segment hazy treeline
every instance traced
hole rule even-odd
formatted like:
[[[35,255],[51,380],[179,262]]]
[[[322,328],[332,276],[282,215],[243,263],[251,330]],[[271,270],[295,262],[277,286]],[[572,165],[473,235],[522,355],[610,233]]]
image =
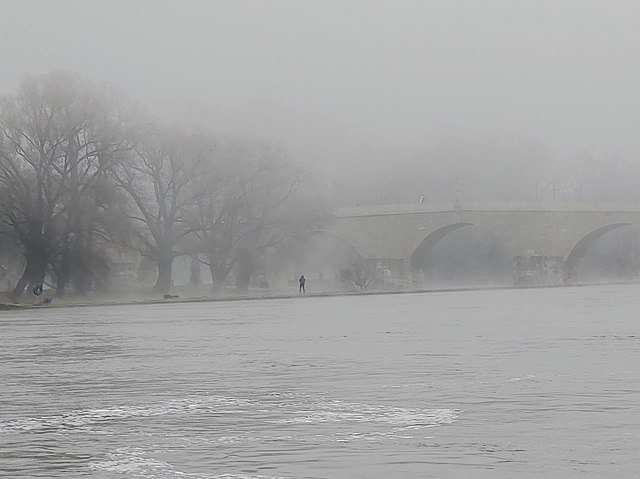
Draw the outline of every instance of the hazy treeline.
[[[176,105],[170,112],[171,117],[189,124],[197,117],[198,123],[210,125],[213,130],[283,139],[297,158],[304,159],[306,166],[316,171],[327,183],[334,206],[348,206],[377,204],[414,203],[424,196],[424,202],[455,203],[459,179],[463,205],[474,201],[555,202],[583,202],[640,201],[640,151],[618,149],[590,150],[578,143],[569,145],[557,139],[536,137],[532,132],[474,126],[459,126],[425,127],[422,136],[413,133],[403,136],[391,133],[369,131],[316,114],[277,107],[270,104],[257,103],[242,107],[225,109],[213,106]],[[563,131],[556,133],[561,140]]]
[[[289,158],[286,150],[274,144],[235,138],[223,138],[201,131],[185,131],[153,121],[139,104],[108,85],[98,85],[69,72],[55,72],[37,77],[25,77],[15,94],[1,98],[0,106],[0,246],[3,277],[14,267],[16,273],[11,295],[18,298],[29,284],[49,282],[61,296],[68,287],[79,293],[106,288],[113,258],[135,249],[157,265],[156,292],[165,293],[171,285],[173,259],[180,255],[191,255],[195,264],[204,263],[209,268],[216,288],[222,286],[232,274],[239,289],[246,289],[253,274],[267,264],[275,270],[284,262],[282,250],[298,251],[291,247],[293,239],[318,226],[326,218],[323,195],[310,183],[301,167]],[[200,266],[196,266],[191,279],[198,281]]]
[[[535,138],[511,132],[503,131],[460,129],[425,136],[423,141],[360,140],[344,144],[350,158],[346,170],[340,170],[340,175],[330,183],[335,203],[341,205],[400,204],[417,202],[424,195],[424,202],[455,203],[458,187],[464,204],[475,201],[554,202],[595,202],[640,201],[640,155],[631,151],[608,151],[594,152],[585,150],[563,153]],[[332,151],[333,158],[339,158],[342,152]]]

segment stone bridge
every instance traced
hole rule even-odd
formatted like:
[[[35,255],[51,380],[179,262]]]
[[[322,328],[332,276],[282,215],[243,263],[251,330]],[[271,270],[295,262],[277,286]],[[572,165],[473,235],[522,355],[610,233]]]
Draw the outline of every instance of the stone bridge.
[[[594,242],[610,231],[628,225],[640,226],[640,204],[571,204],[554,202],[525,204],[520,203],[472,204],[462,206],[425,204],[391,205],[344,208],[336,211],[334,219],[326,231],[349,242],[363,258],[400,261],[405,265],[406,279],[416,279],[416,255],[428,254],[429,250],[453,231],[471,225],[479,226],[493,233],[511,252],[514,258],[538,257],[543,258],[555,258],[559,264],[561,281],[571,282],[576,279],[577,269],[585,253]]]

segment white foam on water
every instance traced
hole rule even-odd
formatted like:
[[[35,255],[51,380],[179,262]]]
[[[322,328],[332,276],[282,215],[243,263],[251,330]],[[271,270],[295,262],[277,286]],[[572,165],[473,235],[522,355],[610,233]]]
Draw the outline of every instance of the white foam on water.
[[[430,409],[405,408],[357,403],[350,403],[337,400],[315,403],[312,408],[293,411],[285,418],[274,422],[282,424],[307,424],[331,422],[358,422],[381,423],[394,426],[413,427],[429,427],[453,423],[458,417],[458,410],[440,408]]]
[[[185,398],[171,400],[149,405],[129,405],[71,411],[64,414],[7,420],[0,422],[0,433],[41,431],[60,432],[70,431],[97,432],[92,426],[113,421],[141,417],[151,417],[172,414],[188,413],[193,411],[212,410],[222,414],[233,414],[244,413],[245,409],[239,407],[247,406],[250,402],[240,398],[220,396],[193,396]]]
[[[138,477],[151,477],[153,478],[166,477],[164,473],[172,469],[170,464],[150,458],[142,457],[146,453],[141,449],[132,449],[120,448],[116,452],[108,454],[108,459],[100,461],[91,462],[88,466],[90,470],[99,470],[123,474],[134,475]]]
[[[529,375],[521,377],[517,377],[508,379],[506,382],[513,382],[527,380],[531,380],[535,379],[539,377],[539,375],[534,374],[530,374],[532,375]]]
[[[79,432],[107,434],[129,441],[131,434],[148,434],[155,444],[146,446],[136,443],[136,447],[124,446],[88,463],[88,469],[139,478],[166,479],[292,479],[279,476],[227,472],[223,474],[186,472],[165,461],[167,448],[181,447],[198,450],[208,444],[222,448],[256,444],[256,451],[261,451],[266,443],[284,442],[297,447],[314,447],[320,442],[374,442],[415,440],[417,434],[423,436],[422,429],[456,422],[460,410],[438,408],[407,408],[336,400],[305,394],[283,392],[257,395],[250,399],[219,395],[196,395],[153,403],[77,410],[62,414],[0,421],[0,433],[35,433],[72,434]],[[213,413],[215,417],[226,416],[222,426],[214,427],[212,423],[200,430],[205,433],[196,437],[179,427],[187,420],[186,415],[196,413]],[[173,414],[179,417],[163,420],[162,427],[151,429],[142,421],[144,431],[137,432],[118,422],[140,418],[149,418]],[[319,434],[313,426],[322,423],[330,426]],[[177,426],[167,432],[167,425]],[[292,432],[281,428],[291,426]]]
[[[169,463],[145,457],[149,453],[141,448],[119,448],[115,452],[108,454],[106,459],[93,461],[88,466],[90,470],[95,471],[109,472],[141,478],[158,479],[172,479],[176,478],[195,479],[294,479],[290,477],[280,476],[226,473],[220,474],[187,473],[179,470]]]
[[[357,432],[335,433],[335,441],[344,443],[356,441],[374,442],[379,443],[384,441],[393,440],[395,441],[400,440],[405,440],[409,441],[414,439],[413,436],[406,434],[403,429],[392,429],[388,431],[378,432]],[[425,437],[420,439],[426,439]]]

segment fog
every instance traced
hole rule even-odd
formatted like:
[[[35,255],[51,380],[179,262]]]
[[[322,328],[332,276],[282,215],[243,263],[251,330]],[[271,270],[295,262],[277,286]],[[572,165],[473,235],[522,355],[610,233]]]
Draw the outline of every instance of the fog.
[[[618,151],[635,161],[640,142],[635,130],[640,110],[636,87],[640,80],[637,46],[640,36],[635,21],[640,13],[638,2],[564,1],[348,1],[142,1],[28,0],[2,2],[2,31],[11,48],[3,48],[0,93],[12,93],[23,74],[39,74],[55,69],[73,70],[90,79],[114,83],[164,118],[189,124],[201,124],[224,133],[270,138],[285,143],[295,156],[325,177],[342,204],[414,201],[419,196],[443,198],[452,194],[456,177],[461,176],[467,198],[486,199],[489,190],[502,199],[535,199],[537,182],[550,184],[554,165],[582,150],[594,155]],[[503,172],[520,193],[498,191],[480,176],[491,170]],[[415,175],[401,173],[414,170],[426,178],[435,168],[440,180],[408,185]],[[470,147],[444,148],[453,139]],[[396,169],[389,182],[389,168]]]
[[[539,1],[307,1],[303,0],[243,1],[165,1],[10,0],[3,2],[0,23],[7,47],[3,49],[0,95],[12,95],[25,75],[41,75],[58,70],[76,73],[92,82],[114,85],[171,128],[198,131],[249,142],[268,141],[310,172],[334,208],[382,204],[478,202],[627,202],[640,200],[640,138],[636,133],[640,104],[636,90],[640,77],[637,47],[640,36],[636,26],[640,5],[630,1],[607,3],[593,0]],[[509,254],[484,234],[467,229],[452,236],[421,264],[426,282],[460,282],[461,272],[477,269],[498,284],[509,283]],[[583,267],[584,277],[636,274],[637,233],[628,233],[594,249]],[[338,278],[344,263],[362,260],[339,244],[323,243],[316,238],[309,243],[316,257],[288,265],[292,278],[302,269],[313,271],[319,281]],[[619,264],[615,274],[600,265],[607,261]],[[458,252],[474,250],[478,256],[465,260]],[[472,274],[462,283],[476,283],[478,278]],[[625,255],[611,253],[625,244]],[[177,276],[186,276],[186,259]]]

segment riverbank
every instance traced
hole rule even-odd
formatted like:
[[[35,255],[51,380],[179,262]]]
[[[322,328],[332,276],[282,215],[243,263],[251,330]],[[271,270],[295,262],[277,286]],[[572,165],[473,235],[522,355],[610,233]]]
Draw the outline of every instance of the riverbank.
[[[63,307],[102,306],[148,304],[183,303],[230,301],[266,300],[339,296],[360,295],[401,294],[424,292],[447,291],[439,288],[439,290],[385,291],[328,291],[300,293],[296,292],[292,293],[282,292],[250,291],[246,293],[222,292],[213,295],[191,296],[182,296],[178,294],[170,294],[162,296],[147,294],[141,294],[137,296],[127,295],[118,297],[108,296],[73,297],[59,298],[52,296],[43,300],[39,298],[33,301],[26,301],[15,303],[10,300],[6,293],[0,292],[0,311],[6,310]]]
[[[585,283],[569,285],[511,286],[488,286],[432,288],[404,290],[346,291],[332,291],[310,292],[302,294],[297,293],[266,291],[261,290],[242,293],[226,291],[213,295],[191,296],[182,296],[178,294],[166,295],[162,297],[145,293],[137,295],[76,297],[72,296],[60,299],[50,295],[45,295],[31,302],[27,301],[16,303],[12,302],[5,292],[0,292],[0,311],[27,309],[127,305],[181,303],[262,300],[275,300],[282,299],[351,296],[418,294],[475,291],[558,288],[596,286],[607,284],[637,284],[639,281],[625,281],[621,282],[593,283]]]

